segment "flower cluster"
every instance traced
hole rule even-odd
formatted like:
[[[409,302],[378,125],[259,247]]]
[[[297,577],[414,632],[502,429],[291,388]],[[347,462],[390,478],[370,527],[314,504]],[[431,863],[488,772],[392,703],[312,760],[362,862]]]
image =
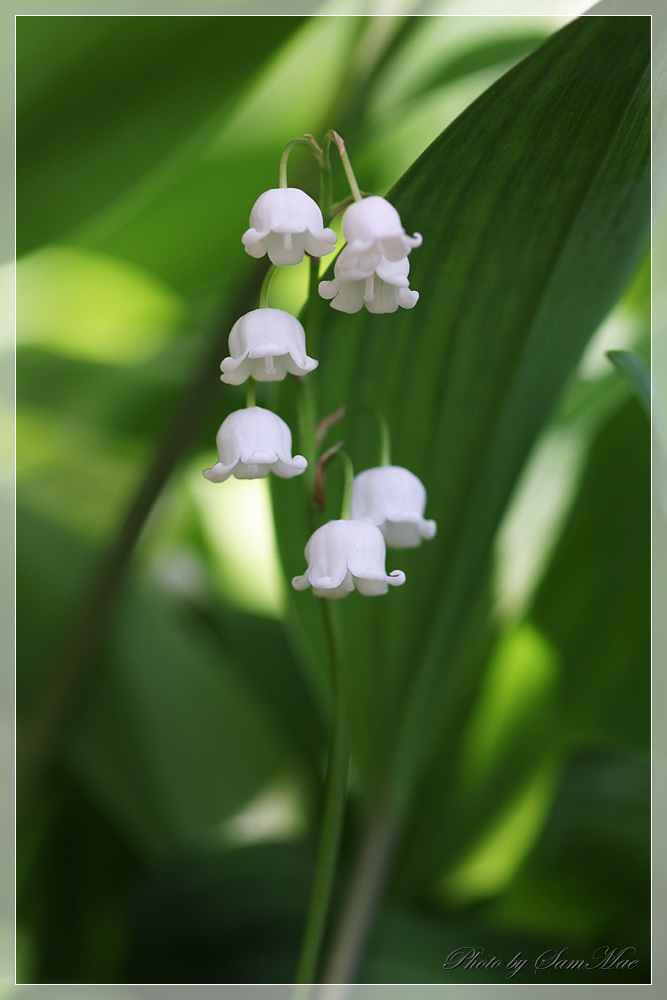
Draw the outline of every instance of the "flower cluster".
[[[388,587],[405,583],[405,574],[399,570],[385,572],[386,547],[414,547],[435,534],[435,522],[423,519],[427,493],[418,478],[407,469],[386,464],[363,472],[352,480],[349,513],[316,529],[306,546],[307,571],[291,581],[297,591],[311,587],[316,596],[338,599],[356,589],[364,595],[386,594]],[[422,242],[421,234],[407,235],[395,208],[381,196],[363,197],[353,182],[354,201],[347,209],[342,222],[346,245],[335,260],[333,280],[319,283],[319,292],[338,312],[355,313],[364,306],[372,313],[384,313],[414,307],[420,295],[409,288],[409,253]],[[283,380],[288,374],[303,378],[319,365],[306,351],[306,331],[295,317],[280,309],[270,308],[260,299],[260,306],[237,319],[229,335],[229,356],[221,362],[221,381],[233,386]],[[321,209],[303,190],[287,187],[281,163],[281,186],[264,192],[254,204],[242,242],[248,254],[257,259],[267,255],[274,266],[292,266],[301,263],[305,254],[317,258],[334,252],[337,234],[325,225]],[[246,407],[232,412],[221,424],[217,436],[218,461],[203,473],[211,482],[223,482],[231,476],[241,479],[264,478],[271,472],[284,479],[303,474],[308,464],[305,457],[292,454],[292,436],[288,425],[276,414],[255,404],[253,388]]]
[[[392,313],[399,307],[412,308],[419,298],[419,293],[410,289],[408,280],[409,266],[408,255],[413,248],[421,245],[422,238],[419,233],[410,237],[406,234],[397,211],[387,200],[377,196],[370,196],[352,204],[346,212],[343,221],[343,232],[347,243],[336,260],[333,280],[320,282],[319,295],[330,301],[333,308],[346,313],[355,313],[365,306],[372,313]]]

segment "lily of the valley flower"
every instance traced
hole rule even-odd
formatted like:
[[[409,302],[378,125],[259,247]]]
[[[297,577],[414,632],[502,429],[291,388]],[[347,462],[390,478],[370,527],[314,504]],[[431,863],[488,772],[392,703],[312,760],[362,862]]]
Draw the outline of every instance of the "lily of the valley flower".
[[[419,298],[419,293],[409,288],[409,262],[406,256],[395,262],[382,257],[375,268],[369,275],[356,265],[354,256],[349,252],[349,247],[344,247],[336,260],[334,267],[334,279],[330,281],[321,281],[318,286],[320,296],[331,301],[332,308],[350,314],[357,312],[365,305],[370,313],[394,313],[400,307],[408,309],[413,308]]]
[[[308,464],[303,456],[291,456],[292,440],[290,429],[284,421],[271,411],[255,406],[232,412],[223,422],[216,437],[219,460],[213,467],[204,471],[203,476],[214,482],[223,482],[232,475],[239,479],[266,478],[271,471],[281,478],[291,478],[302,473]]]
[[[220,367],[222,371],[221,380],[227,384],[240,385],[250,377],[262,382],[283,380],[288,373],[297,376],[305,375],[317,368],[318,362],[307,355],[304,328],[297,319],[283,310],[268,307],[254,310],[239,318],[233,326],[229,336],[229,347],[231,356],[223,360]]]
[[[337,599],[345,597],[356,588],[361,594],[373,596],[387,593],[389,585],[396,586],[405,583],[405,575],[400,569],[387,574],[385,569],[386,547],[382,534],[376,526],[356,520],[336,520],[327,523],[315,531],[306,545],[305,552],[308,567],[304,575],[293,578],[292,583],[295,589],[304,590],[311,586],[316,596]]]
[[[334,250],[337,236],[331,228],[325,228],[322,213],[316,202],[299,188],[276,188],[264,192],[256,201],[250,215],[250,228],[244,233],[242,240],[248,254],[255,258],[261,258],[267,253],[272,263],[278,266],[295,265],[301,262],[305,252],[314,257],[326,256]]]
[[[408,255],[412,249],[421,245],[423,237],[417,232],[411,237],[406,234],[398,212],[386,199],[378,196],[370,196],[354,203],[348,208],[343,219],[343,232],[346,240],[350,266],[359,269],[365,276],[378,269],[382,257],[391,262],[397,262]]]
[[[353,481],[351,503],[351,518],[369,522],[379,527],[389,548],[406,548],[419,546],[423,539],[430,539],[436,534],[436,522],[423,517],[426,504],[426,491],[419,478],[407,469],[396,466],[383,466],[369,469],[357,475]]]

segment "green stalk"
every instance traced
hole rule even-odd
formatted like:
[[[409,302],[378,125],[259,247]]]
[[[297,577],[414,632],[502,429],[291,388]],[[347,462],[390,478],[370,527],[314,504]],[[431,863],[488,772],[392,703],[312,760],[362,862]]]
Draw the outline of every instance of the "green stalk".
[[[316,981],[324,937],[328,921],[342,831],[349,769],[349,739],[342,650],[339,625],[335,610],[327,599],[320,599],[332,673],[332,692],[334,708],[332,737],[327,769],[325,798],[314,879],[295,981],[298,985],[311,984]],[[314,383],[307,377],[298,384],[299,423],[305,436],[304,445],[308,457],[313,456],[311,479],[306,485],[311,498],[317,465],[316,410],[313,389]],[[311,259],[308,303],[306,313],[309,328],[307,332],[312,342],[317,326],[317,289],[319,262]],[[322,189],[321,194],[324,209],[327,196],[327,178],[331,185],[326,153],[323,157]],[[296,989],[295,997],[303,998],[303,990]],[[309,507],[313,514],[312,500]]]
[[[246,406],[247,408],[255,406],[256,394],[256,385],[255,380],[250,376],[247,381],[246,392]]]
[[[349,520],[351,517],[351,504],[354,473],[352,462],[349,455],[340,449],[337,453],[344,462],[344,484],[341,508],[341,520]]]
[[[271,264],[266,273],[261,286],[259,297],[259,308],[268,308],[268,298],[271,282],[277,270],[277,265]]]
[[[349,185],[355,201],[360,201],[364,199],[358,184],[348,155],[346,149],[345,143],[341,136],[334,130],[330,130],[325,137],[323,149],[325,166],[328,162],[330,142],[335,142]]]
[[[324,811],[316,864],[316,870],[296,977],[296,984],[316,983],[320,955],[330,906],[343,821],[349,762],[349,740],[341,647],[337,624],[332,606],[325,598],[321,602],[330,653],[333,679],[333,694],[335,707],[331,749],[328,762]]]
[[[279,187],[284,188],[288,187],[287,178],[287,166],[290,154],[293,149],[298,146],[307,148],[318,160],[321,166],[321,151],[318,145],[312,136],[305,138],[298,138],[291,141],[286,145],[281,155],[279,167]]]

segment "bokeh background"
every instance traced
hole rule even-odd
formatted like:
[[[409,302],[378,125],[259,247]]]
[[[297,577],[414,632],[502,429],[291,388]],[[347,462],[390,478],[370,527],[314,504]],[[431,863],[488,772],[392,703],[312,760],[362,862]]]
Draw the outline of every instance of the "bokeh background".
[[[228,330],[242,308],[251,308],[263,270],[244,255],[239,241],[257,193],[275,183],[279,153],[290,137],[335,126],[344,134],[363,189],[383,194],[475,99],[559,29],[556,18],[22,18],[17,27],[18,194],[19,620],[19,982],[275,982],[292,977],[312,872],[331,713],[316,601],[304,594],[295,605],[283,572],[300,571],[307,534],[298,483],[271,495],[265,483],[227,483],[218,490],[202,479],[221,417],[242,402],[216,380]],[[650,273],[646,242],[632,230],[611,312],[593,323],[543,427],[538,418],[484,555],[465,629],[440,652],[448,728],[434,720],[434,742],[418,761],[383,897],[359,973],[362,982],[441,982],[447,953],[472,938],[490,951],[535,956],[554,946],[584,958],[600,945],[638,948],[641,963],[623,981],[648,978],[649,907],[648,426],[634,385],[611,366],[606,349],[649,352]],[[410,575],[405,595],[369,609],[356,594],[341,609],[349,655],[356,758],[336,906],[345,912],[345,887],[380,796],[412,669],[424,657],[419,638],[443,608],[413,615],[439,575],[447,576],[457,508],[447,498],[453,468],[410,449],[411,434],[447,414],[446,430],[464,433],[470,401],[485,409],[473,368],[453,383],[454,397],[406,380],[391,401],[398,461],[417,461],[443,530],[429,552],[389,556]],[[318,312],[319,336],[331,375],[320,370],[322,414],[342,401],[382,403],[390,347],[421,336],[444,358],[452,343],[445,318],[469,302],[493,303],[493,272],[474,285],[429,278],[429,266],[465,255],[455,241],[438,245],[413,272],[423,311],[369,328]],[[295,268],[275,281],[275,303],[298,313],[305,298],[306,274]],[[358,467],[372,460],[372,432],[358,420],[348,430]],[[347,384],[353,347],[368,333],[359,380]],[[315,171],[295,156],[295,176],[315,193]],[[403,180],[396,191],[409,211],[420,185]],[[289,413],[293,386],[266,399]],[[387,645],[400,651],[401,669],[387,668]],[[497,254],[498,234],[484,231]]]

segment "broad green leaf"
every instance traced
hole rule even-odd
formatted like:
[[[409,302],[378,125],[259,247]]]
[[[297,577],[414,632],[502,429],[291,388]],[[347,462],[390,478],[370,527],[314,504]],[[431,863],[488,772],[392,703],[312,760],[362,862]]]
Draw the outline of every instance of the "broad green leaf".
[[[432,88],[449,84],[467,74],[498,65],[503,61],[524,56],[534,49],[563,23],[555,16],[525,15],[519,16],[442,16],[409,18],[374,82],[370,97],[371,116],[389,111],[392,106],[399,106]]]
[[[529,614],[556,651],[561,665],[559,682],[563,737],[577,743],[610,740],[646,747],[650,736],[650,443],[643,416],[635,400],[629,400],[604,426],[593,444],[575,504]]]
[[[533,50],[561,25],[558,18],[550,17],[463,17],[425,17],[408,19],[403,32],[370,87],[367,112],[363,126],[350,140],[356,167],[364,178],[365,191],[372,192],[388,188],[437,135],[515,62]]]
[[[290,983],[294,975],[313,868],[313,855],[300,844],[265,843],[228,852],[214,851],[183,854],[169,864],[150,873],[138,887],[130,914],[129,935],[129,966],[122,981],[161,983]]]
[[[274,49],[302,23],[302,18],[121,16],[86,19],[67,17],[19,17],[17,24],[17,233],[19,254],[56,238],[109,203],[187,141],[199,151],[224,113],[230,111],[247,81]],[[63,43],[71,58],[55,60],[48,51],[60,49]],[[93,25],[79,23],[94,20]]]
[[[240,273],[252,266],[240,243],[253,204],[259,194],[277,183],[278,160],[285,143],[304,132],[320,133],[332,125],[327,116],[346,78],[346,62],[358,30],[358,18],[326,17],[311,19],[301,26],[301,18],[286,17],[238,18],[215,18],[225,24],[221,52],[240,43],[241,59],[255,43],[250,38],[247,44],[227,31],[227,24],[242,22],[235,32],[261,30],[269,57],[255,78],[239,78],[246,86],[232,106],[227,102],[195,140],[188,141],[112,201],[99,205],[96,212],[80,221],[73,216],[66,240],[130,262],[188,294],[235,283]],[[309,156],[297,153],[290,165],[290,182],[304,176],[316,183],[316,166]],[[322,72],[322,52],[327,52],[328,72]],[[294,38],[286,38],[289,29],[294,29]]]
[[[184,319],[184,303],[168,288],[158,282],[150,275],[119,260],[76,248],[51,246],[18,262],[16,276],[17,316],[17,338],[20,343],[48,346],[57,351],[96,360],[136,362],[155,354]]]
[[[118,982],[126,959],[127,943],[127,899],[142,869],[140,860],[115,823],[82,788],[75,777],[58,769],[50,777],[48,793],[41,798],[30,829],[23,827],[17,841],[18,865],[25,870],[17,872],[17,931],[29,944],[17,971],[18,983],[65,983]],[[31,850],[30,842],[36,832],[36,849]]]
[[[651,415],[651,396],[650,373],[642,358],[634,352],[613,350],[608,352],[609,359],[630,384],[641,406],[650,421]]]
[[[96,553],[90,546],[82,544],[79,537],[33,512],[21,503],[19,494],[16,516],[17,680],[16,702],[19,725],[38,701],[44,688],[44,678],[48,674],[53,649],[60,648],[69,616],[84,582],[94,571]]]
[[[546,24],[543,31],[517,30],[513,33],[508,32],[505,36],[494,35],[484,40],[478,39],[468,47],[462,47],[448,59],[443,60],[431,76],[421,82],[420,90],[415,93],[424,93],[432,89],[446,85],[460,78],[498,65],[513,63],[524,57],[545,41],[548,35],[548,29]]]
[[[414,798],[413,810],[397,862],[396,884],[402,893],[417,898],[431,895],[434,883],[447,874],[446,892],[449,899],[467,899],[497,891],[509,880],[538,835],[550,804],[558,774],[558,728],[560,721],[556,692],[558,665],[554,652],[535,628],[524,624],[501,635],[490,655],[477,666],[470,658],[471,645],[464,647],[471,678],[468,685],[472,690],[468,703],[461,702],[458,717],[449,729],[442,732],[430,768]]]
[[[134,585],[123,600],[106,659],[106,667],[97,674],[68,741],[67,756],[70,766],[115,815],[119,825],[147,852],[160,852],[203,836],[211,827],[232,815],[284,771],[287,760],[285,748],[270,718],[256,703],[238,671],[231,669],[224,654],[202,627]]]
[[[598,431],[578,483],[575,498],[526,622],[500,636],[475,706],[463,711],[442,734],[429,773],[419,791],[400,856],[397,879],[404,892],[426,891],[440,871],[450,869],[446,892],[465,896],[492,892],[512,870],[511,859],[521,861],[521,844],[528,850],[544,819],[558,767],[553,765],[570,745],[597,744],[610,740],[644,746],[649,738],[649,521],[648,516],[649,448],[639,409],[632,400],[613,413]],[[485,784],[470,770],[472,762],[489,753]],[[469,862],[451,874],[452,861],[460,851],[469,853]],[[531,800],[535,807],[524,827],[527,838],[516,825]],[[512,828],[510,847],[502,849],[502,830]],[[542,771],[545,779],[531,797],[530,787]],[[473,662],[468,646],[468,687]]]
[[[649,974],[650,950],[649,906],[650,902],[650,762],[645,758],[608,750],[578,754],[569,765],[541,838],[512,885],[504,895],[487,907],[489,919],[511,922],[516,927],[559,939],[573,950],[594,944],[636,948],[640,961],[635,970],[643,982]]]
[[[319,301],[309,321],[321,330],[320,366],[313,378],[320,414],[335,411],[342,403],[375,405],[389,417],[393,438],[393,462],[410,467],[425,482],[429,495],[427,514],[438,521],[437,540],[417,551],[389,553],[387,566],[406,570],[407,585],[381,599],[348,598],[342,607],[354,750],[366,788],[377,792],[388,780],[403,803],[437,732],[450,724],[447,705],[434,712],[439,690],[462,684],[465,666],[452,656],[458,628],[484,575],[495,530],[529,450],[552,411],[591,334],[622,291],[644,249],[648,228],[648,164],[649,26],[646,18],[586,18],[573,22],[495,84],[442,134],[390,193],[407,230],[423,232],[424,244],[411,255],[411,283],[422,295],[415,309],[390,316],[338,316]],[[298,502],[294,484],[274,489],[283,559],[288,577],[304,572],[302,550],[309,529],[294,515]],[[291,619],[318,675],[326,672],[315,597],[300,593],[291,599]],[[374,432],[358,419],[346,429],[347,446],[358,470],[378,462]],[[334,503],[325,516],[338,516]]]
[[[134,582],[121,602],[112,631],[85,679],[74,717],[68,717],[60,739],[61,758],[102,812],[111,817],[133,849],[147,858],[201,837],[237,811],[272,782],[290,775],[317,795],[323,741],[317,713],[276,623],[235,616],[232,611],[196,613],[184,602],[160,594],[156,587]],[[21,509],[18,520],[20,676],[18,692],[19,721],[28,723],[71,626],[94,555],[78,536]],[[309,726],[296,725],[301,712],[311,720]]]
[[[103,362],[71,357],[34,346],[19,348],[17,352],[17,401],[19,409],[19,427],[26,416],[49,413],[51,420],[61,421],[66,417],[99,433],[98,444],[101,451],[111,438],[144,437],[154,442],[163,429],[174,404],[175,395],[183,391],[194,370],[194,351],[201,348],[200,337],[174,339],[165,351],[144,363],[132,365]]]
[[[165,866],[148,874],[141,882],[130,913],[128,982],[181,983],[237,982],[242,983],[289,982],[293,974],[312,870],[312,856],[302,845],[269,843],[221,854],[199,852],[181,855]],[[502,928],[484,913],[445,913],[432,907],[402,906],[389,900],[381,908],[356,982],[360,983],[535,984],[535,962],[544,952],[576,942],[576,937],[535,928]],[[584,970],[543,970],[536,981],[560,983],[606,981],[606,975]],[[617,982],[646,982],[648,969],[646,937],[633,936],[642,953],[639,967],[618,974]],[[457,965],[453,952],[467,947],[484,950],[477,956],[490,966]],[[512,976],[509,964],[519,953],[526,962]],[[578,957],[589,958],[593,950],[587,941]],[[353,984],[349,985],[349,996],[358,995]],[[449,956],[450,969],[442,968]]]

